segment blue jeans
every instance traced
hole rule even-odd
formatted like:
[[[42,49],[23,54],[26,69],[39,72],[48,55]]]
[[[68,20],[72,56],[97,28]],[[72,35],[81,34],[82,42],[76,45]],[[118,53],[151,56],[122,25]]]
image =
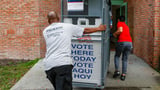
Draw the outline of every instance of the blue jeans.
[[[127,62],[128,56],[132,48],[132,43],[130,42],[118,42],[116,46],[116,51],[114,60],[115,66],[115,70],[118,71],[119,71],[119,59],[122,53],[122,74],[126,74],[127,70]]]
[[[72,90],[72,70],[73,66],[71,65],[62,65],[64,66],[55,67],[47,71],[46,70],[47,77],[50,81],[54,87],[55,89],[56,90]]]

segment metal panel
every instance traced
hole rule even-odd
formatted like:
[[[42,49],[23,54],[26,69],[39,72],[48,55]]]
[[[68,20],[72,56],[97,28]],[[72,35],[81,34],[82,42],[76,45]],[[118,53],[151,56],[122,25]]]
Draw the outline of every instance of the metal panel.
[[[103,51],[102,56],[102,60],[103,58],[102,65],[102,72],[103,70],[102,76],[102,80],[103,82],[105,80],[107,75],[107,71],[109,66],[110,60],[110,33],[109,20],[110,20],[109,9],[110,8],[108,4],[105,4],[106,3],[110,0],[103,0],[104,4],[103,3],[103,24],[106,24],[107,26],[107,30],[105,32],[104,31],[102,35],[103,39],[102,48],[103,46],[102,51],[103,49],[102,53]],[[103,85],[104,83],[104,82],[101,84]]]
[[[101,16],[102,12],[102,10],[100,10],[102,7],[102,2],[99,1],[101,0],[88,0],[88,4],[89,8],[88,7],[89,11],[89,16]],[[97,2],[98,2],[98,3],[97,4]]]

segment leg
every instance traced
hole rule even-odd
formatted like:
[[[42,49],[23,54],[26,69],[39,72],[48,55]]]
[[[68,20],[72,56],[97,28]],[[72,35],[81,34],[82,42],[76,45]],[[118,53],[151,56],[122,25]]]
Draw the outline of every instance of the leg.
[[[72,70],[73,66],[70,66],[66,67],[67,71],[66,69],[66,74],[64,86],[64,90],[72,90]]]
[[[128,56],[131,50],[131,44],[126,43],[125,46],[122,57],[122,71],[121,80],[123,80],[124,81],[126,76],[127,70],[127,64]]]
[[[56,74],[54,70],[55,69],[51,69],[51,70],[46,71],[47,77],[52,84],[54,88],[56,88],[56,84],[55,80]]]
[[[63,66],[57,69],[56,85],[56,90],[72,90],[72,65],[66,65],[64,66]]]
[[[62,74],[57,74],[57,77],[55,79],[56,85],[55,90],[65,90],[63,89],[64,85],[65,74],[61,73]]]
[[[127,70],[127,66],[128,56],[131,50],[131,47],[130,46],[126,46],[123,52],[122,59],[122,74],[126,74]]]
[[[121,53],[123,49],[123,47],[119,44],[116,46],[116,50],[114,59],[115,67],[115,71],[119,71],[119,60]]]
[[[114,60],[115,66],[115,71],[113,77],[114,78],[118,77],[120,75],[119,68],[119,60],[121,53],[123,49],[123,47],[119,42],[116,48],[116,51]]]

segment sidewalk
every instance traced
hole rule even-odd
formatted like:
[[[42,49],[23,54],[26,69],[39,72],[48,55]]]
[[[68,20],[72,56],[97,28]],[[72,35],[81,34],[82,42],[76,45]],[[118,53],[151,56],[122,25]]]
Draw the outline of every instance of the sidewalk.
[[[112,77],[114,70],[114,66],[113,62],[114,58],[114,53],[116,53],[112,51],[110,57],[110,65],[109,72],[105,81],[106,83],[105,87],[107,87],[103,90],[160,90],[160,74],[153,69],[143,61],[139,58],[134,55],[130,55],[128,62],[128,71],[127,76],[125,81],[121,81],[118,77],[118,79],[113,79]],[[34,67],[30,69],[30,71],[21,78],[11,89],[12,90],[54,90],[52,86],[46,77],[45,73],[44,73],[42,61],[41,59]],[[79,88],[75,88],[72,90],[93,90],[95,89]]]

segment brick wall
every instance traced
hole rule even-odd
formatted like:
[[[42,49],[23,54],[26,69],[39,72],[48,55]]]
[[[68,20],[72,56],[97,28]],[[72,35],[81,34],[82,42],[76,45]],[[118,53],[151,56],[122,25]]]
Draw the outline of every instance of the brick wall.
[[[60,11],[60,4],[59,6],[60,0],[11,0],[1,0],[0,3],[0,59],[26,59],[24,60],[39,58],[44,56],[45,49],[45,45],[42,38],[42,31],[47,25],[46,14],[51,10],[55,10]]]
[[[149,64],[155,68],[158,68],[160,52],[160,21],[159,17],[160,7],[160,0],[134,0],[134,3],[133,0],[123,0],[128,2],[128,18],[129,26],[131,30],[133,38],[134,52],[136,55],[142,58]]]
[[[155,68],[159,68],[160,70],[160,0],[155,0],[154,4],[155,2],[154,7],[154,14],[155,14],[153,18],[154,18],[154,33],[153,34],[154,38],[154,42],[153,49],[154,47],[153,61],[153,65]]]
[[[154,26],[154,21],[153,17],[154,15],[153,11],[154,11],[153,9],[154,1],[150,0],[136,0],[134,6],[135,4],[134,13],[134,35],[133,33],[134,37],[134,53],[138,56],[142,58],[148,62],[150,64],[152,64],[153,58],[153,46],[154,40],[153,42],[154,36],[153,38]]]

